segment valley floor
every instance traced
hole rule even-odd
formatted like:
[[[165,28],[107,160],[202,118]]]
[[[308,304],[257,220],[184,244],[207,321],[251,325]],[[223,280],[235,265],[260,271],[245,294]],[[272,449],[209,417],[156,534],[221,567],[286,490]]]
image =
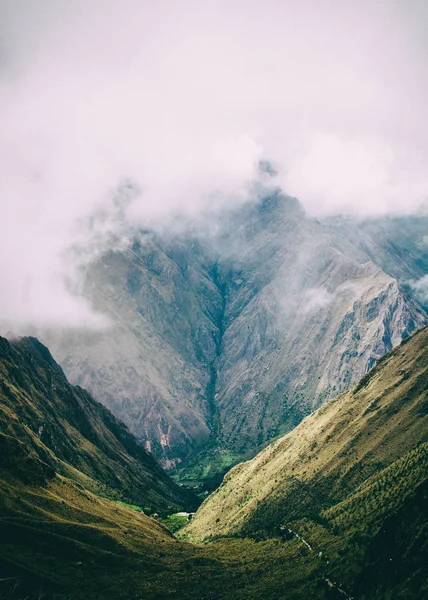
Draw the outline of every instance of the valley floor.
[[[300,521],[293,530],[279,525],[276,534],[268,539],[258,536],[251,538],[225,537],[206,544],[191,544],[179,539],[156,520],[93,495],[74,482],[57,475],[45,488],[30,487],[5,479],[1,484],[0,507],[0,598],[7,600],[138,600],[206,600],[210,599],[229,600],[323,600],[339,598],[421,600],[420,591],[423,587],[423,549],[419,557],[419,570],[410,550],[410,558],[416,571],[403,587],[400,577],[395,590],[393,569],[384,556],[397,551],[390,548],[394,541],[394,524],[389,523],[393,532],[388,540],[388,526],[383,529],[385,540],[379,539],[364,549],[364,540],[353,535],[348,539],[306,519]],[[418,511],[420,520],[419,543],[426,545],[422,538],[426,525],[427,481],[419,488],[417,501],[408,502],[403,512],[412,520]],[[377,588],[379,581],[388,582],[387,590]],[[387,569],[376,583],[378,570]],[[397,513],[395,518],[402,523],[406,518]],[[348,559],[354,553],[355,561]]]
[[[205,545],[194,545],[178,540],[161,524],[145,516],[93,495],[74,482],[58,476],[44,488],[31,488],[6,479],[1,483],[0,554],[0,598],[6,600],[43,599],[61,600],[82,599],[201,599],[281,599],[330,598],[331,590],[322,576],[320,564],[297,538],[290,540],[225,539]]]

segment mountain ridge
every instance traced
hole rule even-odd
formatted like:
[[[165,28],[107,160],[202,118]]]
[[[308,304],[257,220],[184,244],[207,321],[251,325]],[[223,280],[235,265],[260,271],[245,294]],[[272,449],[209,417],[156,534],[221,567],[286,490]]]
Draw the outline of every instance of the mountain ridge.
[[[428,328],[425,327],[384,357],[353,389],[329,401],[301,422],[293,431],[271,444],[254,458],[234,467],[228,472],[219,488],[201,505],[192,521],[180,532],[182,539],[198,543],[206,543],[223,538],[281,539],[286,544],[296,539],[304,546],[326,581],[350,597],[368,600],[390,597],[417,600],[427,594],[426,562],[428,558],[426,501],[428,489]]]
[[[315,490],[318,481],[324,481],[320,488],[328,488],[328,494],[336,503],[344,500],[350,490],[364,484],[375,474],[389,467],[416,448],[425,448],[428,438],[426,393],[428,384],[427,374],[428,330],[426,326],[386,356],[351,390],[327,402],[287,435],[274,442],[254,458],[231,469],[218,490],[200,507],[196,519],[186,527],[190,533],[195,532],[198,538],[209,536],[209,530],[220,536],[248,527],[248,511],[258,511],[264,499],[273,498],[275,490],[289,479],[292,483],[298,480],[304,485],[312,481]],[[221,505],[222,518],[218,523],[214,508]],[[226,520],[228,503],[235,508]],[[236,492],[242,500],[236,501]]]
[[[25,453],[25,445],[31,448],[34,464],[51,478],[56,471],[74,479],[99,494],[126,500],[159,509],[168,510],[168,506],[185,507],[197,504],[190,493],[174,484],[126,428],[105,407],[98,403],[83,389],[69,384],[61,368],[54,360],[48,349],[35,338],[25,337],[10,342],[0,337],[0,426],[4,456],[13,464],[15,452]],[[17,465],[17,472],[29,477],[29,470]]]

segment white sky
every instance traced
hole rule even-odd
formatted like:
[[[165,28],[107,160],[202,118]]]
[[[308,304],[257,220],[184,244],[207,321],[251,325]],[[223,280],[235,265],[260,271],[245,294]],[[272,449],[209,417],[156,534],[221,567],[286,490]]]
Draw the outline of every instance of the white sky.
[[[136,225],[167,219],[178,213],[197,215],[213,202],[237,202],[244,199],[260,158],[270,159],[278,170],[277,182],[287,192],[300,198],[311,214],[351,213],[364,216],[414,211],[428,197],[428,41],[428,3],[423,0],[227,0],[221,1],[187,0],[0,0],[0,212],[3,226],[0,238],[1,316],[6,320],[22,323],[100,324],[82,300],[75,299],[64,289],[64,273],[72,279],[75,265],[64,264],[63,253],[77,240],[95,252],[90,230],[76,228],[76,222],[110,201],[117,185],[127,179],[136,183],[142,192],[127,211],[129,222]],[[114,231],[114,218],[107,225]]]

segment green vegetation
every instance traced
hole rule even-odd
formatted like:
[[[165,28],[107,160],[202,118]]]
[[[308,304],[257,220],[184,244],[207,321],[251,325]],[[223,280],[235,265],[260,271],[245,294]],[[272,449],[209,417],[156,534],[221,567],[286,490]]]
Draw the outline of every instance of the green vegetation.
[[[249,537],[260,540],[278,537],[286,542],[298,534],[312,549],[313,560],[320,563],[331,581],[341,581],[345,590],[352,594],[359,590],[362,598],[420,598],[427,594],[428,543],[422,542],[427,526],[427,508],[424,502],[428,485],[428,329],[424,329],[387,356],[351,391],[327,403],[293,431],[267,448],[254,459],[231,470],[220,487],[201,507],[193,520],[180,533],[183,539],[205,543],[223,537]],[[379,557],[395,552],[400,549],[394,559],[404,566],[392,587],[374,575]],[[398,515],[403,512],[405,505],[407,509],[406,543],[402,544]],[[379,540],[386,536],[386,523],[393,543],[380,547]]]
[[[128,600],[143,598],[148,600],[197,598],[201,600],[217,598],[226,600],[271,599],[305,600],[315,597],[316,590],[327,591],[327,586],[321,586],[316,575],[318,570],[301,544],[294,540],[285,544],[277,540],[226,539],[210,545],[197,546],[180,542],[160,523],[146,516],[95,496],[67,478],[56,476],[43,486],[31,486],[2,474],[0,486],[0,598],[11,600],[38,600],[41,596],[45,600],[95,599]]]
[[[142,507],[137,505],[129,504],[126,503],[121,501],[115,501],[116,504],[124,508],[138,512],[144,512]]]
[[[1,404],[4,415],[7,411],[14,427],[0,433],[0,598],[10,600],[188,600],[333,600],[346,597],[361,600],[418,600],[428,596],[428,409],[428,328],[385,358],[354,390],[326,404],[288,435],[274,442],[254,459],[231,469],[220,487],[203,504],[192,521],[163,507],[156,520],[141,512],[141,504],[114,497],[114,493],[127,496],[128,480],[118,481],[116,490],[106,485],[103,489],[96,479],[66,464],[35,436],[28,425],[18,430],[19,418],[14,415],[7,399]],[[21,401],[27,397],[17,383],[14,392]],[[113,490],[112,501],[102,496],[106,490]],[[98,466],[104,463],[101,451],[97,456]]]
[[[219,486],[224,476],[230,468],[238,463],[243,457],[232,453],[226,449],[216,448],[213,444],[206,449],[183,462],[183,466],[176,468],[172,476],[175,481],[180,484],[192,489],[203,498],[206,491],[211,492]]]
[[[176,532],[184,526],[188,522],[188,518],[189,517],[177,514],[174,514],[160,520],[172,533]]]
[[[198,499],[184,487],[180,487],[172,481],[121,422],[116,419],[110,412],[79,387],[71,386],[47,349],[34,338],[24,338],[12,344],[0,337],[0,431],[7,435],[11,445],[13,439],[18,440],[31,450],[31,456],[39,458],[54,471],[77,481],[86,488],[98,495],[115,499],[131,504],[153,507],[154,511],[167,514],[184,509],[195,508],[198,504]]]

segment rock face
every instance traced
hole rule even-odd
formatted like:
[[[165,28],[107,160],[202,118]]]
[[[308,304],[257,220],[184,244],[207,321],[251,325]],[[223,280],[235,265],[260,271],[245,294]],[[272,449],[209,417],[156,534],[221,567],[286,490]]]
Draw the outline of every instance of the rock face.
[[[325,400],[350,388],[378,359],[427,322],[427,313],[403,283],[428,272],[428,260],[424,262],[423,228],[408,225],[407,232],[414,231],[412,244],[422,244],[418,255],[406,256],[405,247],[411,236],[402,234],[392,248],[391,239],[400,229],[396,222],[360,225],[347,221],[319,222],[306,216],[299,202],[274,191],[219,218],[211,236],[141,234],[127,251],[107,254],[87,271],[86,293],[96,307],[112,319],[112,328],[102,332],[39,332],[72,382],[82,385],[126,423],[131,430],[166,467],[181,467],[191,479],[210,476],[206,461],[219,470],[254,451],[275,436],[287,432]],[[400,254],[400,268],[389,269]]]
[[[374,263],[379,265],[384,271],[404,284],[417,280],[425,276],[428,271],[428,214],[424,213],[417,216],[408,216],[397,218],[387,218],[359,221],[349,218],[334,218],[326,220],[322,225],[333,235],[344,251],[353,253],[359,250],[366,254]]]
[[[91,390],[96,398],[124,420],[130,428],[146,445],[147,450],[161,458],[166,466],[171,466],[178,457],[183,457],[204,444],[210,438],[210,422],[212,411],[212,366],[216,358],[219,339],[218,319],[221,312],[222,296],[213,279],[214,262],[204,255],[201,246],[195,241],[167,246],[149,235],[138,241],[126,252],[106,255],[101,262],[92,266],[88,274],[88,294],[99,308],[112,319],[113,327],[101,332],[53,332],[45,334],[43,338],[53,344],[53,352],[72,381]]]

